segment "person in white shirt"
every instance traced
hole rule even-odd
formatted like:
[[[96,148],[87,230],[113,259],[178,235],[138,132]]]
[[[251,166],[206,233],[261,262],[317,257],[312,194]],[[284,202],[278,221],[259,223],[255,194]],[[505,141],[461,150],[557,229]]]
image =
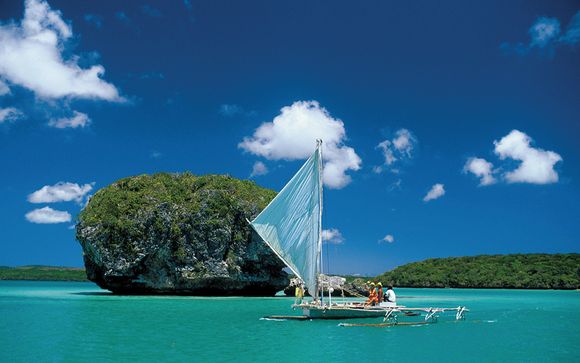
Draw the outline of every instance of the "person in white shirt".
[[[393,290],[393,286],[391,285],[389,285],[386,293],[384,296],[385,303],[386,302],[396,303],[396,295],[394,291]]]

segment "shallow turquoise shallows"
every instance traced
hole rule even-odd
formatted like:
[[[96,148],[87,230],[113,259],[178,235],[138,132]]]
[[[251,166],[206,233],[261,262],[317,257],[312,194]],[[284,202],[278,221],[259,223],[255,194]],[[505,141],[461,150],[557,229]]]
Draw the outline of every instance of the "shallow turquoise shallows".
[[[465,321],[416,326],[402,326],[385,328],[365,327],[339,327],[337,321],[276,321],[260,320],[264,315],[296,313],[290,307],[292,300],[284,297],[268,298],[239,298],[155,297],[114,296],[90,283],[0,281],[0,362],[171,361],[211,362],[216,361],[248,362],[259,361],[282,362],[304,361],[325,362],[442,361],[465,361],[580,362],[580,291],[459,290],[455,289],[396,289],[401,304],[408,306],[451,306],[466,305],[472,310]]]

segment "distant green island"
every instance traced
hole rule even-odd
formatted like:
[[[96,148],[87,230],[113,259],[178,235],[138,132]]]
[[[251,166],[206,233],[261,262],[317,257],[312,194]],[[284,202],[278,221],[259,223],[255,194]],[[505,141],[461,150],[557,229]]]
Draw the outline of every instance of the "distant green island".
[[[60,267],[46,266],[28,266],[12,267],[0,266],[0,280],[36,280],[59,281],[88,281],[86,275],[85,270],[81,268]]]
[[[381,281],[383,285],[392,284],[396,287],[437,288],[496,288],[519,289],[580,289],[580,254],[572,253],[568,254],[528,254],[486,255],[463,257],[435,258],[403,265],[374,278],[358,276],[346,276],[347,282],[359,286],[363,290],[366,280]],[[0,280],[42,280],[65,281],[87,281],[85,270],[81,268],[55,267],[49,266],[32,266],[10,267],[0,266]]]
[[[396,287],[437,288],[497,288],[520,289],[580,289],[580,254],[571,253],[569,254],[528,254],[486,255],[463,257],[435,258],[402,265],[375,278],[385,284],[392,283]]]

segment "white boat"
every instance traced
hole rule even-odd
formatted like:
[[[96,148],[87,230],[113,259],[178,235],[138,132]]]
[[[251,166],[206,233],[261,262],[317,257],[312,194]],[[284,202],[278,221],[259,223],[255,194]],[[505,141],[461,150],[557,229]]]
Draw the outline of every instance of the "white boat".
[[[263,211],[253,221],[248,221],[257,234],[298,278],[299,284],[303,285],[312,299],[295,304],[293,308],[302,312],[302,316],[270,316],[270,318],[319,319],[381,318],[392,323],[397,323],[400,318],[422,319],[426,322],[435,322],[438,316],[447,312],[455,312],[456,319],[462,319],[467,309],[463,307],[449,308],[413,308],[384,303],[374,306],[367,305],[362,302],[342,301],[333,300],[331,294],[333,290],[342,289],[346,279],[336,276],[327,276],[322,273],[322,247],[323,173],[322,140],[317,140],[316,148],[313,154]],[[324,291],[328,291],[328,297],[324,297]]]

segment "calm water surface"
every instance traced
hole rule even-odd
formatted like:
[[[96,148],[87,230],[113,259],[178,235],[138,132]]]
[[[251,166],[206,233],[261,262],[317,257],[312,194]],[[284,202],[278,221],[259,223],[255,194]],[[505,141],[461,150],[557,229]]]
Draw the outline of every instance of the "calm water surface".
[[[396,289],[401,303],[407,306],[449,306],[466,305],[472,310],[464,322],[441,322],[430,325],[383,328],[337,326],[338,321],[266,321],[259,318],[271,314],[291,314],[291,299],[283,297],[267,298],[131,297],[114,296],[90,283],[0,281],[0,362],[146,361],[201,361],[270,361],[274,362],[313,361],[321,362],[346,361],[358,362],[367,360],[407,362],[411,361],[465,361],[580,362],[580,291],[457,290],[453,289]]]

